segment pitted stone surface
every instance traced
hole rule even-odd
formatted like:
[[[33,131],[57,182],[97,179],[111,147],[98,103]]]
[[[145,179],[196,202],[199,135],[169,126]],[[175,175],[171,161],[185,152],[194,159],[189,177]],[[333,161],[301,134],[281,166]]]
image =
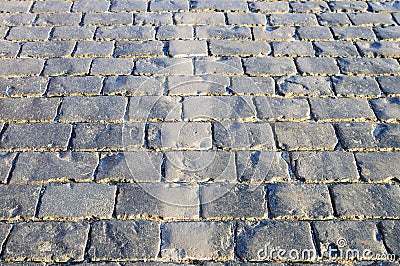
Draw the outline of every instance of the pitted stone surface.
[[[0,0],[0,265],[233,265],[372,264],[393,265],[389,252],[400,258],[398,221],[400,140],[400,1],[200,0],[72,0],[40,1]],[[341,237],[349,243],[344,248],[370,249],[382,257],[347,259],[327,256],[325,250],[334,251]],[[288,251],[279,257],[267,253],[280,247]],[[292,249],[306,251],[301,258],[287,253]]]

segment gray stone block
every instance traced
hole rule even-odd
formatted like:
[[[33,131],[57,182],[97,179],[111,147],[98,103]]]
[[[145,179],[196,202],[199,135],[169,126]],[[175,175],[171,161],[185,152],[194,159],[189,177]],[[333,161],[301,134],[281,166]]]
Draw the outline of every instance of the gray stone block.
[[[39,2],[35,2],[32,9],[33,12],[38,13],[57,12],[55,13],[62,12],[69,12],[72,5],[72,3],[71,2],[51,1],[41,1]],[[28,11],[23,11],[26,12]]]
[[[211,54],[217,56],[232,56],[237,55],[241,56],[258,55],[267,55],[272,51],[268,43],[259,41],[255,41],[235,40],[212,40],[209,42],[210,50]]]
[[[296,67],[292,58],[284,58],[262,57],[257,57],[259,58],[253,57],[255,58],[249,58],[243,59],[246,74],[253,75],[293,75],[297,73]]]
[[[395,23],[390,14],[380,13],[373,13],[367,12],[369,13],[356,13],[350,14],[348,15],[350,19],[354,25],[395,25]]]
[[[361,175],[365,180],[370,182],[379,181],[383,181],[392,180],[400,177],[400,169],[396,166],[400,159],[400,152],[367,152],[365,153],[355,153],[357,164],[359,166]]]
[[[125,25],[132,24],[133,22],[133,14],[131,13],[124,13],[118,12],[120,13],[89,13],[85,14],[83,22],[84,25],[97,25],[101,26],[110,25]]]
[[[317,58],[311,57],[313,58],[297,58],[296,60],[299,72],[303,74],[322,75],[332,75],[339,74],[340,72],[339,68],[336,63],[335,59],[331,58]]]
[[[142,26],[143,25],[159,26],[164,25],[172,25],[173,23],[172,14],[170,13],[138,13],[140,14],[135,14],[134,20],[134,24]]]
[[[333,196],[333,200],[335,204],[335,208],[339,216],[348,217],[386,217],[384,218],[393,217],[399,217],[400,211],[396,204],[400,199],[400,190],[399,186],[386,184],[385,185],[377,184],[347,184],[345,185],[338,185],[332,186]]]
[[[8,13],[12,13],[16,12],[27,13],[32,5],[32,2],[30,1],[22,1],[24,2],[16,1],[8,1],[6,2],[2,2],[0,6],[0,8],[3,12]]]
[[[12,164],[16,155],[15,153],[0,153],[0,184],[5,183],[6,183],[9,176],[10,171],[12,167]],[[0,123],[0,129],[2,129],[3,125],[4,124]]]
[[[45,92],[47,87],[48,79],[43,77],[19,77],[15,78],[0,78],[0,95],[4,97],[5,96],[28,96],[35,97],[42,96]]]
[[[274,27],[253,27],[253,32],[255,40],[272,41],[292,41],[296,39],[295,27],[290,27],[276,26]]]
[[[318,25],[317,17],[313,14],[303,14],[299,13],[297,14],[291,13],[289,14],[272,14],[270,18],[270,21],[273,26],[305,26]]]
[[[268,203],[271,215],[276,218],[315,219],[324,219],[332,217],[332,208],[328,189],[325,185],[315,184],[291,183],[280,183],[276,184],[268,185]]]
[[[231,224],[220,222],[175,222],[164,224],[162,230],[162,236],[161,257],[167,259],[173,260],[196,259],[208,260],[217,259],[232,260],[234,255],[233,238],[233,229]],[[193,241],[193,239],[197,239],[197,241]]]
[[[78,13],[73,14],[67,13],[59,13],[53,14],[55,13],[51,14],[39,14],[38,18],[35,21],[34,25],[37,26],[78,26],[80,23],[82,16],[82,14]]]
[[[102,87],[103,77],[86,76],[82,77],[78,76],[70,77],[72,76],[60,76],[58,77],[52,77],[49,82],[47,93],[48,96],[62,96],[85,95],[99,95],[101,91]]]
[[[287,154],[279,152],[269,151],[236,151],[236,161],[238,177],[239,181],[242,182],[258,183],[262,182],[285,181],[291,179],[289,171],[290,166]]]
[[[25,58],[23,59],[0,59],[0,63],[2,66],[2,68],[0,68],[0,76],[4,76],[8,77],[12,76],[31,75],[38,75],[42,71],[44,64],[44,60],[42,59],[35,59]]]
[[[200,195],[202,203],[202,214],[204,218],[265,218],[267,213],[264,187],[261,185],[241,185],[235,184],[223,183],[221,184],[213,184],[201,185]]]
[[[2,13],[0,16],[1,25],[4,26],[30,26],[36,17],[36,15],[34,14],[12,14]]]
[[[81,222],[63,222],[47,221],[45,222],[36,222],[20,223],[16,225],[10,237],[4,252],[4,258],[8,260],[17,261],[22,261],[27,258],[37,261],[45,260],[55,262],[80,261],[84,260],[84,254],[89,231],[89,225]]]
[[[154,27],[148,26],[140,26],[134,25],[136,26],[101,26],[97,28],[95,35],[95,39],[116,40],[142,40],[151,39],[155,36],[155,31]],[[141,1],[143,0],[138,0]]]
[[[116,95],[139,96],[150,96],[163,95],[164,89],[164,78],[156,77],[132,76],[110,76],[105,79],[103,91],[103,95]]]
[[[194,75],[188,76],[172,76],[168,77],[167,86],[167,91],[168,95],[194,95],[217,95],[228,94],[227,89],[230,85],[230,78],[225,76],[214,76],[204,75],[200,76]]]
[[[208,54],[208,50],[206,41],[192,40],[170,40],[169,45],[168,52],[170,56],[175,57],[179,57],[200,56],[205,56]]]
[[[113,221],[100,221],[94,223],[92,229],[91,246],[89,250],[89,255],[91,259],[96,261],[103,260],[139,260],[156,259],[160,245],[160,227],[158,222],[141,220],[131,221],[111,220]]]
[[[191,2],[190,9],[191,10],[201,10],[222,11],[248,11],[248,5],[246,1],[242,0],[232,0],[228,2],[224,1],[204,0],[196,0],[198,1]]]
[[[354,95],[372,95],[377,96],[381,94],[378,84],[374,78],[368,77],[344,76],[338,76],[336,77],[332,77],[333,83],[335,90],[338,95],[347,95],[345,96]]]
[[[337,137],[336,139],[335,131],[332,125],[323,123],[307,123],[305,122],[301,123],[287,122],[282,123],[275,123],[275,129],[278,141],[279,146],[287,150],[310,149],[320,149],[333,150],[336,146],[338,142]]]
[[[249,7],[251,12],[270,13],[282,13],[289,12],[289,3],[287,2],[280,1],[278,2],[251,2],[249,3]]]
[[[288,77],[282,77],[277,80],[277,84],[279,87],[279,92],[287,96],[324,96],[333,95],[331,83],[329,77],[305,76],[292,76]]]
[[[130,97],[128,113],[128,117],[129,121],[176,121],[180,120],[181,116],[182,106],[181,108],[180,97],[162,96],[144,96],[140,97]]]
[[[272,97],[255,97],[255,105],[256,103],[258,117],[263,120],[293,121],[294,120],[309,120],[310,116],[310,110],[309,105],[306,99],[292,99]]]
[[[124,97],[120,96],[100,96],[98,97],[68,97],[64,98],[61,108],[61,112],[60,121],[65,122],[97,122],[101,121],[108,122],[122,122],[124,117],[128,100]]]
[[[135,69],[135,74],[152,75],[150,74],[161,75],[193,75],[193,69],[192,59],[188,58],[151,58],[149,59],[137,59]]]
[[[393,76],[390,76],[386,77],[378,77],[378,79],[377,79],[383,92],[391,96],[396,95],[400,95],[400,88],[398,85],[398,84],[400,81],[400,77]]]
[[[105,42],[85,41],[81,41],[77,43],[76,49],[73,55],[76,57],[90,57],[94,56],[99,57],[105,57],[110,56],[113,54],[114,48],[114,42]]]
[[[228,75],[243,74],[243,69],[240,57],[223,57],[219,58],[199,57],[201,58],[196,58],[195,63],[195,75]]]
[[[67,148],[72,129],[71,125],[55,123],[34,123],[30,124],[10,124],[5,133],[1,136],[0,143],[0,148],[8,150],[52,150],[52,149],[65,151]]]
[[[196,149],[206,150],[211,148],[212,144],[212,138],[211,125],[210,123],[192,122],[173,122],[171,123],[150,123],[148,127],[147,138],[148,144],[151,148],[162,149]]]
[[[272,43],[274,56],[279,57],[288,56],[292,57],[293,56],[315,56],[315,54],[312,43],[307,42],[274,42]]]
[[[337,151],[319,151],[315,152],[296,152],[292,153],[292,161],[295,169],[294,169],[299,179],[311,182],[317,181],[336,182],[347,182],[345,181],[353,182],[359,180],[359,178],[356,163],[352,153]]]
[[[399,222],[397,221],[383,221],[382,224],[382,230],[385,237],[385,243],[388,249],[395,254],[399,254],[400,250],[400,246],[399,245],[400,241]]]
[[[343,1],[333,1],[335,2],[330,2],[328,3],[332,11],[343,12],[366,12],[368,8],[368,4],[366,2],[362,2],[356,1],[357,2]]]
[[[183,184],[148,183],[147,183],[139,183],[135,184],[124,184],[119,187],[119,193],[116,208],[116,213],[118,218],[159,217],[163,219],[199,219],[199,204],[198,185],[192,184],[187,185]]]
[[[360,51],[362,57],[393,57],[397,58],[400,57],[400,43],[396,42],[358,42],[356,43]]]
[[[180,13],[176,13],[174,17],[174,21],[179,25],[225,25],[225,17],[223,12],[207,12],[191,13],[184,12]]]
[[[134,66],[133,60],[128,58],[97,58],[93,59],[91,67],[90,74],[99,75],[127,75],[131,74]]]
[[[54,121],[57,114],[57,109],[60,103],[60,99],[52,98],[0,98],[0,121],[16,121],[25,122],[32,121],[30,122],[39,121]]]
[[[253,25],[251,26],[260,25],[266,25],[267,21],[266,15],[262,14],[254,13],[227,13],[228,23],[228,24],[235,25]]]
[[[88,58],[51,58],[46,61],[46,65],[43,72],[43,76],[50,76],[71,75],[83,75],[88,74],[92,60]]]
[[[39,217],[78,218],[90,218],[94,217],[100,219],[109,219],[112,217],[114,206],[116,190],[116,186],[106,185],[108,184],[70,183],[64,184],[51,184],[47,186],[40,205]]]
[[[9,32],[6,39],[9,40],[19,40],[38,41],[44,41],[48,39],[51,28],[52,27],[12,27]]]
[[[57,26],[53,28],[53,30],[51,40],[74,40],[91,39],[93,38],[95,33],[96,27],[92,26]]]
[[[249,27],[243,26],[210,26],[206,25],[208,26],[199,26],[195,27],[195,31],[196,35],[195,36],[200,39],[251,39],[251,31]]]
[[[94,174],[98,163],[98,154],[94,153],[73,153],[69,152],[65,153],[53,153],[47,152],[43,153],[29,152],[25,152],[20,154],[12,176],[11,183],[23,184],[30,183],[39,183],[67,181],[76,181],[74,182],[90,181],[94,178]]]
[[[314,42],[314,44],[316,51],[316,55],[318,56],[339,57],[352,57],[359,56],[356,46],[354,46],[352,42],[340,41],[336,41],[334,42]]]
[[[1,208],[0,215],[1,219],[20,218],[32,218],[35,216],[36,208],[39,198],[39,194],[41,190],[41,186],[19,185],[0,185],[0,195],[1,200],[0,202]]]
[[[112,0],[111,3],[111,11],[147,11],[148,3],[147,1],[143,0]]]
[[[297,32],[301,40],[313,41],[313,40],[317,41],[324,40],[333,40],[333,36],[329,28],[330,27],[312,26],[304,26],[298,28]]]
[[[376,35],[379,40],[400,40],[400,27],[398,26],[388,26],[384,27],[374,27],[373,29]]]
[[[159,26],[156,35],[156,39],[161,40],[165,40],[184,39],[192,39],[193,37],[194,31],[193,27],[190,26],[170,25]]]
[[[372,41],[376,39],[375,35],[371,28],[372,27],[354,26],[343,27],[341,26],[333,26],[331,28],[333,32],[335,39],[342,40],[354,41],[355,40],[372,40]]]
[[[336,25],[342,26],[346,25],[347,26],[351,25],[351,22],[346,13],[322,13],[317,15],[318,20],[320,24],[320,25],[325,26],[338,26]]]
[[[329,11],[329,8],[327,3],[322,1],[311,1],[307,2],[291,2],[290,5],[291,8],[293,13],[323,13]]]
[[[174,11],[189,10],[189,1],[186,0],[170,1],[157,0],[155,1],[150,3],[150,11]]]
[[[230,90],[235,94],[260,95],[258,94],[267,95],[275,95],[275,82],[273,78],[269,77],[255,77],[239,76],[235,76],[231,78],[231,83]]]
[[[396,98],[392,97],[394,98],[381,98],[371,99],[370,102],[378,118],[382,121],[392,122],[399,121],[400,119],[400,98]]]

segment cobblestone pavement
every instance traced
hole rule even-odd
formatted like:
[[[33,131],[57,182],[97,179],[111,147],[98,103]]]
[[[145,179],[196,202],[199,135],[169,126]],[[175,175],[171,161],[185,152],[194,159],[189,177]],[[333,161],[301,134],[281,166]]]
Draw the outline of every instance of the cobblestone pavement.
[[[374,265],[399,265],[400,247],[400,1],[334,1],[158,0],[2,1],[0,5],[0,233],[0,265],[72,264],[77,265],[142,265],[181,264],[230,265],[258,263],[299,264],[308,263]]]

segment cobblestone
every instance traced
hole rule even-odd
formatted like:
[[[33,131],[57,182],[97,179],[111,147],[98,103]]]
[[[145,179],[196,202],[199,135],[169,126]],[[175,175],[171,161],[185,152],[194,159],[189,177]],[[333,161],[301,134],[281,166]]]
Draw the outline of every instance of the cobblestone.
[[[95,56],[102,57],[102,56],[106,57],[112,55],[114,50],[114,43],[112,42],[99,42],[87,41],[83,41],[77,43],[76,49],[74,53],[74,56],[83,56],[81,57]]]
[[[135,56],[152,57],[159,56],[163,55],[163,48],[164,46],[162,42],[158,41],[147,41],[143,42],[116,42],[114,54],[117,57],[137,57]]]
[[[399,169],[395,167],[396,163],[399,159],[400,153],[398,152],[375,152],[371,153],[356,153],[355,156],[358,165],[361,171],[361,174],[364,179],[368,181],[383,181],[391,179],[396,178],[400,176]]]
[[[353,59],[343,58],[342,59],[338,59],[338,63],[340,67],[342,72],[346,74],[352,73],[353,74],[396,74],[400,73],[400,67],[397,61],[393,59],[381,58],[377,58],[372,60],[367,58],[357,58]]]
[[[381,93],[379,86],[375,79],[368,77],[364,77],[342,76],[333,77],[333,82],[335,90],[338,95],[374,95],[379,96]]]
[[[398,98],[381,98],[377,99],[371,99],[370,101],[375,112],[380,120],[385,121],[399,121],[400,119],[400,110],[399,112],[400,99]]]
[[[45,93],[48,81],[46,78],[40,77],[18,77],[14,78],[0,78],[0,94],[2,97],[7,96],[41,96]]]
[[[44,65],[44,60],[40,59],[0,59],[0,64],[1,63],[2,67],[0,70],[0,76],[11,76],[32,75],[39,75]]]
[[[12,27],[8,33],[7,38],[7,40],[18,40],[39,41],[44,41],[48,39],[51,28],[52,27],[33,27],[35,28],[29,27]]]
[[[335,60],[331,58],[297,58],[296,60],[298,67],[299,71],[304,74],[312,74],[321,75],[323,74],[328,75],[332,75],[339,74],[339,69],[337,65]]]
[[[29,218],[33,218],[35,215],[36,206],[38,201],[39,195],[41,189],[40,186],[11,185],[0,185],[1,197],[1,210],[0,215],[1,219],[14,218],[20,217]]]
[[[266,58],[252,58],[244,59],[244,64],[246,73],[250,75],[260,75],[264,74],[273,75],[292,75],[296,73],[295,65],[292,58],[270,58],[264,57]]]
[[[290,77],[283,77],[277,80],[277,84],[279,87],[279,92],[286,96],[303,96],[301,95],[310,96],[318,96],[333,95],[332,87],[330,81],[329,77],[321,77],[299,76],[292,76]]]
[[[92,60],[88,58],[53,58],[46,60],[46,66],[43,71],[43,75],[48,76],[74,75],[83,75],[89,73],[89,71]]]
[[[210,51],[212,55],[221,56],[229,56],[238,55],[242,56],[251,55],[267,55],[271,52],[271,48],[267,43],[254,41],[251,46],[248,45],[248,41],[242,41],[220,40],[210,41]]]
[[[0,163],[1,161],[0,168],[0,183],[6,183],[9,175],[10,169],[11,171],[13,161],[16,155],[13,153],[0,153]],[[3,124],[0,123],[0,128],[2,128]]]
[[[58,77],[54,77],[50,79],[47,92],[47,96],[62,96],[79,95],[77,94],[84,95],[99,95],[102,87],[102,77],[85,76],[87,77],[78,77],[60,76]]]
[[[398,87],[399,86],[396,86],[397,83],[400,79],[399,77],[380,77],[377,79],[383,92],[389,95],[400,95],[400,91]]]
[[[169,43],[169,55],[173,57],[178,57],[197,56],[206,56],[207,54],[207,44],[205,41],[189,40],[171,40]]]

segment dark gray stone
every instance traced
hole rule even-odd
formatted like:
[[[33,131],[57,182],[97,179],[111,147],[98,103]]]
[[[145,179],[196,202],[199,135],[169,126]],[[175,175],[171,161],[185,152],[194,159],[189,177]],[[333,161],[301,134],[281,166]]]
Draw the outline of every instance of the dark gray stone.
[[[1,199],[0,203],[1,207],[0,215],[1,219],[20,218],[33,218],[35,215],[36,208],[39,199],[39,195],[41,188],[40,186],[16,185],[0,185],[0,197]]]

